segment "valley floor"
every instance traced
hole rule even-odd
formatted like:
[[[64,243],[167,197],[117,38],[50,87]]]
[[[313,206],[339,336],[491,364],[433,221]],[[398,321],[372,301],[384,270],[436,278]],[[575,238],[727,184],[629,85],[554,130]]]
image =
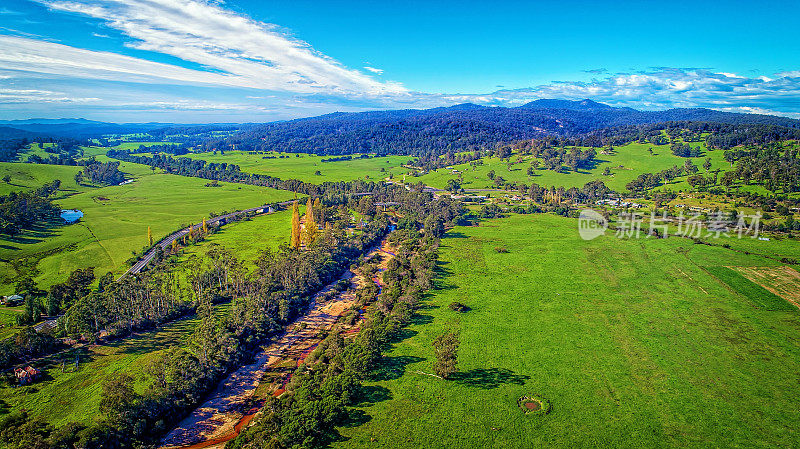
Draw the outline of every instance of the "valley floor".
[[[484,222],[478,227],[456,227],[441,242],[438,287],[407,332],[388,354],[379,379],[369,383],[370,398],[353,412],[362,419],[340,430],[341,438],[334,447],[616,447],[796,447],[800,442],[796,424],[800,418],[800,311],[793,307],[776,311],[765,310],[715,277],[705,267],[779,266],[774,260],[718,247],[694,244],[682,238],[622,240],[610,235],[587,242],[578,237],[576,220],[549,215],[516,215]],[[446,331],[460,332],[459,373],[447,382],[425,374],[433,372],[433,338]],[[553,409],[546,417],[525,416],[517,405],[518,398],[529,393],[550,399]],[[472,308],[461,314],[447,308],[455,300]],[[498,247],[508,248],[508,254],[495,251]]]

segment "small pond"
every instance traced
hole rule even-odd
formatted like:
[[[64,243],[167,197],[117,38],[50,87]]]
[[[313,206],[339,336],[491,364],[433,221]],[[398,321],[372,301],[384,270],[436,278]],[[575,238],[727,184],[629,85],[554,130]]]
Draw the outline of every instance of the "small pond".
[[[77,221],[83,217],[84,213],[80,210],[74,209],[76,210],[62,210],[60,215],[62,219],[64,219],[66,223],[72,223]]]

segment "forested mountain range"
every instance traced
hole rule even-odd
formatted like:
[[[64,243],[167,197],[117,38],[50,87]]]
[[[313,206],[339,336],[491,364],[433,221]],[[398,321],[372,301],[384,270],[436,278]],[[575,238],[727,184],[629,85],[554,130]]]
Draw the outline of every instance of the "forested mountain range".
[[[282,122],[242,126],[239,132],[215,139],[207,139],[201,144],[207,149],[238,149],[262,151],[268,150],[325,154],[345,154],[371,152],[382,154],[401,153],[419,155],[471,150],[496,143],[541,137],[547,135],[572,137],[609,127],[679,121],[774,125],[800,129],[800,121],[778,116],[721,112],[707,109],[673,109],[662,111],[640,111],[629,108],[617,108],[591,101],[538,100],[516,108],[490,107],[468,104],[422,110],[400,110],[353,113],[336,113],[315,117]]]
[[[589,100],[575,101],[552,99],[541,99],[514,108],[482,106],[468,103],[447,107],[350,113],[333,113],[315,117],[259,124],[229,124],[183,125],[151,123],[135,124],[117,124],[78,119],[43,119],[0,121],[0,138],[7,134],[9,138],[31,137],[36,134],[58,138],[85,138],[111,134],[143,132],[150,134],[147,140],[174,140],[176,135],[188,146],[205,149],[304,152],[329,155],[362,153],[428,155],[490,147],[499,143],[549,136],[575,137],[606,128],[678,121],[779,126],[800,129],[800,120],[768,115],[732,113],[699,108],[658,111],[640,111],[630,108],[619,108]],[[227,132],[220,134],[211,134],[221,130]]]

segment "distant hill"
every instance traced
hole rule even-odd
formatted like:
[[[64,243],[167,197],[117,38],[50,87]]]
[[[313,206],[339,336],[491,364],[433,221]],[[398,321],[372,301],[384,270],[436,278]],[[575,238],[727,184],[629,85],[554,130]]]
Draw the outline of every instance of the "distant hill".
[[[421,110],[398,110],[355,113],[337,113],[288,121],[253,125],[243,125],[239,132],[231,136],[206,141],[207,148],[230,147],[235,143],[238,148],[324,154],[347,154],[365,152],[423,154],[468,150],[496,143],[553,135],[570,137],[609,127],[650,124],[671,121],[691,121],[733,124],[758,124],[800,128],[800,121],[777,116],[723,112],[700,108],[690,109],[671,109],[663,111],[640,111],[630,108],[618,108],[588,100],[577,101],[559,100],[536,100],[517,108],[487,107],[471,104],[465,104]]]
[[[28,131],[22,130],[16,128],[5,126],[0,126],[0,140],[20,139],[25,138],[31,139],[37,137],[38,135],[34,133]]]
[[[6,127],[53,137],[82,138],[99,137],[105,134],[123,134],[143,132],[148,132],[152,130],[168,127],[174,125],[167,123],[143,123],[121,124],[97,121],[80,118],[67,118],[53,119],[33,118],[35,119],[5,120],[0,121],[0,126]],[[0,138],[4,138],[1,134]]]
[[[328,154],[348,154],[370,152],[389,154],[440,154],[450,151],[466,151],[498,143],[552,135],[570,137],[582,135],[602,128],[679,121],[772,125],[800,129],[800,121],[779,116],[722,112],[702,108],[647,111],[615,107],[588,99],[576,101],[553,99],[539,99],[518,107],[488,107],[470,103],[421,110],[415,109],[326,114],[321,116],[261,124],[241,124],[178,125],[163,123],[123,124],[100,122],[79,118],[0,121],[0,126],[20,131],[55,137],[81,138],[98,137],[103,135],[146,132],[161,140],[167,135],[186,134],[191,144],[204,145],[207,149],[230,148]],[[235,132],[219,137],[212,136],[211,131],[222,129]],[[1,138],[15,132],[7,130],[0,133]]]

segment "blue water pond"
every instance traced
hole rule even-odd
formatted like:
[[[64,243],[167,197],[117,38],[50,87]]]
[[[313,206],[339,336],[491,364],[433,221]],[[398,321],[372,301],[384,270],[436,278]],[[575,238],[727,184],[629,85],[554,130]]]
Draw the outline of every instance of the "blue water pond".
[[[83,217],[84,213],[80,210],[74,209],[76,210],[62,210],[60,215],[63,220],[68,223],[72,223],[77,221]]]

